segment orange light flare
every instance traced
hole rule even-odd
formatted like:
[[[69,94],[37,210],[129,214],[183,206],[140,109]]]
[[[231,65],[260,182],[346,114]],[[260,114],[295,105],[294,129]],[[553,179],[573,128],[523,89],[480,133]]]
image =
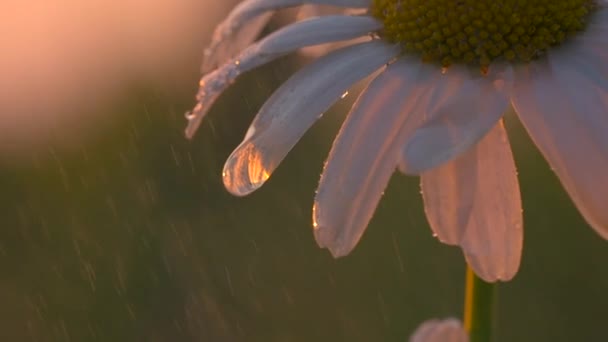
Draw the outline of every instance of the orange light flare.
[[[171,94],[177,81],[187,85],[192,75],[191,70],[197,70],[203,48],[208,41],[214,27],[237,1],[197,0],[126,0],[122,1],[82,0],[41,1],[37,0],[5,0],[0,7],[0,132],[0,154],[42,148],[59,137],[69,143],[92,136],[104,126],[99,124],[111,116],[104,108],[126,94],[129,84],[143,80],[150,82]],[[179,77],[188,79],[182,82]]]

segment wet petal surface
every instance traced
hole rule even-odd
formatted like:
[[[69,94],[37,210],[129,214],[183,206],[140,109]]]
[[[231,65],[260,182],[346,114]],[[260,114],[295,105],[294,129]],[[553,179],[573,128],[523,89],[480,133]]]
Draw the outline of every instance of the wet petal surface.
[[[186,138],[192,138],[208,112],[219,96],[224,91],[242,74],[296,50],[302,47],[343,40],[361,36],[379,28],[381,24],[372,17],[362,16],[327,16],[303,21],[288,26],[275,32],[257,43],[248,48],[235,58],[202,78],[197,96],[198,103],[191,113],[187,113],[188,123],[186,130]]]
[[[207,73],[212,70],[225,63],[254,41],[260,32],[266,24],[275,10],[307,4],[329,5],[343,7],[366,8],[370,5],[370,0],[245,0],[236,6],[222,23],[219,24],[214,33],[210,45],[205,51],[204,61],[202,67],[202,73]]]
[[[439,167],[423,173],[421,177],[421,184],[427,218],[438,239],[447,244],[460,245],[469,264],[478,276],[489,282],[510,280],[517,272],[520,263],[523,238],[523,223],[521,202],[516,170],[506,132],[500,122],[475,146],[459,157]]]
[[[313,209],[313,218],[315,237],[319,245],[329,249],[334,257],[344,256],[352,250],[360,239],[372,216],[388,182],[397,165],[403,141],[403,130],[407,129],[411,111],[417,99],[425,89],[423,85],[428,78],[428,69],[419,63],[401,59],[388,66],[378,77],[376,77],[358,98],[341,129],[334,143],[322,174]]]
[[[518,72],[513,101],[513,105],[530,136],[547,160],[577,207],[589,224],[604,238],[608,240],[608,211],[605,206],[608,201],[608,100],[606,89],[594,79],[590,78],[572,64],[572,58],[578,58],[567,53],[557,53],[549,56],[550,63],[536,63]],[[597,59],[589,58],[587,63],[593,63]],[[599,71],[606,66],[597,65]]]
[[[392,59],[399,52],[398,48],[376,40],[341,49],[319,59],[296,73],[275,92],[264,105],[253,122],[244,140],[231,155],[224,166],[224,184],[231,193],[240,196],[247,195],[260,187],[267,179],[291,149],[314,122],[354,84],[375,71]]]
[[[441,82],[449,82],[448,78],[462,80],[461,86],[441,88],[444,93],[440,93],[435,96],[440,101],[430,101],[425,122],[416,131],[412,137],[405,145],[401,170],[411,174],[418,174],[453,159],[476,143],[496,124],[508,107],[510,92],[513,80],[513,74],[510,67],[490,72],[489,76],[473,75],[468,69],[457,67],[451,67]]]

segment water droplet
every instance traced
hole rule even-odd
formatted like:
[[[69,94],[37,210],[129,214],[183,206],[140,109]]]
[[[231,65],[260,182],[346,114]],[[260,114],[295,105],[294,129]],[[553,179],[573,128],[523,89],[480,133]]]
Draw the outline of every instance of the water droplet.
[[[318,214],[317,211],[318,211],[317,206],[318,205],[316,201],[315,202],[313,205],[312,211],[313,223],[313,229],[315,230],[319,228],[319,226],[317,214]],[[316,190],[315,193],[317,192]]]
[[[344,99],[349,93],[350,92],[346,91],[341,95],[341,99]]]
[[[200,86],[197,95],[198,103],[194,108],[186,117],[189,121],[186,130],[186,138],[192,138],[208,112],[219,96],[234,80],[239,74],[238,68],[233,64],[228,64],[204,76],[199,82]]]
[[[275,169],[270,165],[264,165],[270,162],[264,158],[266,157],[252,142],[246,140],[232,153],[226,162],[222,173],[224,185],[229,192],[237,196],[243,196],[247,195],[261,187],[269,178],[271,173]]]

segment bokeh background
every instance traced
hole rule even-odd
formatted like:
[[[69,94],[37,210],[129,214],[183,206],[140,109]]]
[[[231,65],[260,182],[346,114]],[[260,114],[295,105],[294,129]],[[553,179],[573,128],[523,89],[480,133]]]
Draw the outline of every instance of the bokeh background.
[[[304,137],[264,187],[247,198],[233,198],[223,188],[220,175],[223,162],[239,142],[264,99],[307,59],[293,55],[242,77],[219,101],[193,141],[183,138],[184,112],[193,106],[202,52],[213,28],[236,1],[196,0],[56,1],[10,0],[0,3],[0,204],[0,341],[404,341],[421,321],[435,317],[462,316],[464,265],[459,249],[440,244],[433,238],[424,217],[417,179],[395,174],[364,238],[352,255],[336,261],[314,243],[311,225],[312,199],[326,154],[354,95],[341,101]],[[499,286],[495,341],[608,341],[608,246],[586,225],[513,115],[506,117],[520,175],[525,219],[525,241],[522,267],[514,281]]]

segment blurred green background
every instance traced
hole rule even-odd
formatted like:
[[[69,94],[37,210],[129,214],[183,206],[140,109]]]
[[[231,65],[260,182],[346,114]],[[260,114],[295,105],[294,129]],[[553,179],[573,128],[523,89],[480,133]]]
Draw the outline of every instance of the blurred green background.
[[[429,318],[462,317],[464,266],[460,250],[436,242],[424,218],[417,178],[395,174],[361,243],[350,256],[336,261],[314,243],[311,225],[312,201],[324,160],[354,94],[347,97],[322,118],[294,149],[265,186],[249,197],[235,199],[224,190],[220,180],[223,162],[240,141],[263,100],[304,61],[291,56],[243,77],[221,98],[193,141],[184,140],[184,112],[192,106],[198,80],[199,54],[174,57],[184,62],[174,78],[151,81],[143,78],[129,84],[128,91],[117,100],[94,109],[113,117],[88,138],[56,146],[51,142],[36,149],[0,155],[1,206],[0,257],[0,341],[406,341],[417,325]],[[524,254],[520,272],[512,282],[500,285],[496,321],[496,341],[608,341],[608,267],[608,246],[586,225],[513,115],[506,120],[519,170],[525,218]],[[202,51],[203,40],[194,50]]]

